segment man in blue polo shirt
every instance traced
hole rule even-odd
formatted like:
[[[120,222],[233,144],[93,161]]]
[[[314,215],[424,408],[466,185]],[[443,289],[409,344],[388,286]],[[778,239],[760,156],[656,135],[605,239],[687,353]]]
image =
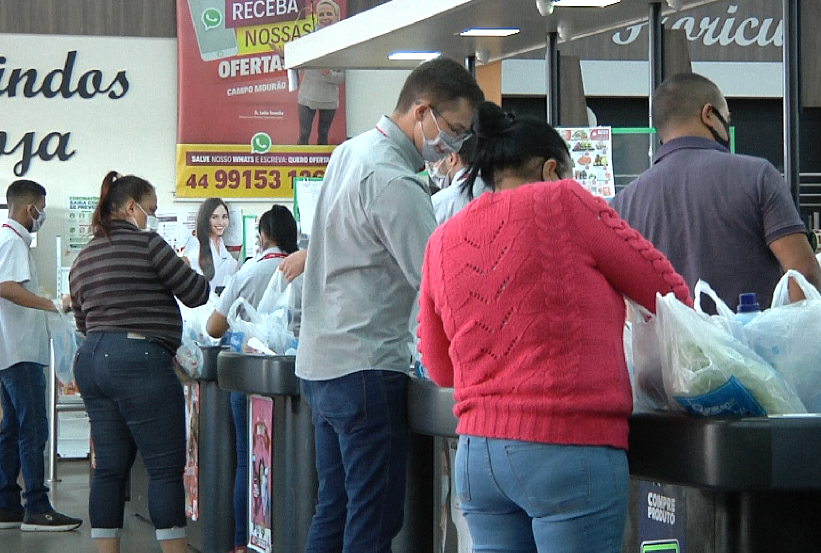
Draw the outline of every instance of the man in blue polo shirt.
[[[663,145],[658,149],[653,165],[614,198],[612,205],[619,215],[664,253],[693,290],[698,278],[708,282],[732,309],[737,308],[739,293],[755,292],[762,307],[770,304],[774,288],[785,270],[796,269],[818,288],[821,283],[821,270],[806,237],[806,230],[783,178],[771,163],[763,159],[729,153],[729,110],[725,99],[716,85],[704,77],[693,73],[682,73],[670,77],[653,93],[653,120]],[[790,296],[793,301],[803,298],[800,289],[791,285]]]

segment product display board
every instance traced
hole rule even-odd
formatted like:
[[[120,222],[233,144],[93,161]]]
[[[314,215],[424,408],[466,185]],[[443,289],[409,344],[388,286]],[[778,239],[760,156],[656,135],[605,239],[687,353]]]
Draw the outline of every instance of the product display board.
[[[250,417],[249,434],[250,462],[249,481],[249,547],[260,553],[272,553],[272,523],[271,498],[273,475],[271,471],[273,455],[271,438],[273,430],[273,399],[265,397],[252,395],[249,402]]]
[[[97,206],[99,198],[96,196],[90,197],[70,196],[69,202],[68,248],[71,250],[80,250],[90,241],[93,236],[93,232],[91,223],[93,214]]]
[[[327,0],[319,4],[314,0],[177,0],[178,64],[179,68],[177,174],[177,197],[267,198],[293,196],[293,178],[300,176],[321,176],[334,145],[347,139],[347,130],[343,71],[312,69],[289,73],[285,69],[284,50],[287,43],[347,17],[347,0]]]
[[[567,144],[574,164],[573,178],[581,184],[593,194],[607,198],[615,196],[615,182],[612,155],[612,133],[610,127],[597,127],[591,128],[571,127],[556,129],[560,134]]]

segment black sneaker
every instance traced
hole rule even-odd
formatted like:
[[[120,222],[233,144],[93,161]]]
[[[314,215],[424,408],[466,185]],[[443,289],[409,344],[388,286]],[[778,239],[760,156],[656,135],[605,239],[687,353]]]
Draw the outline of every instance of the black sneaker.
[[[15,529],[19,528],[23,522],[23,512],[16,513],[14,512],[0,509],[0,529]]]
[[[72,518],[52,510],[47,512],[35,515],[26,511],[21,528],[22,531],[31,532],[54,532],[69,531],[78,528],[82,523],[82,519]]]

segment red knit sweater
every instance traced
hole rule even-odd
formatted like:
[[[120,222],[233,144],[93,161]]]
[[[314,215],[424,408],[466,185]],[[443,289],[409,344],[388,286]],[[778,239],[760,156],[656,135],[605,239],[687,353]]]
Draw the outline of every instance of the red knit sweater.
[[[459,434],[557,444],[607,445],[626,449],[632,394],[623,351],[624,295],[654,312],[656,292],[672,293],[692,307],[688,286],[663,255],[631,228],[602,199],[594,197],[573,180],[526,185],[511,190],[483,195],[435,231],[429,242],[424,263],[419,316],[420,351],[431,378],[441,386],[454,386]]]

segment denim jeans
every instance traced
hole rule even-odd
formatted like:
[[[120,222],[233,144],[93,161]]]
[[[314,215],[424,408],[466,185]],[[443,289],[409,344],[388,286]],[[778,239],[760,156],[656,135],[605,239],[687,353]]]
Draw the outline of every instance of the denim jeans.
[[[318,502],[309,535],[306,553],[387,553],[391,551],[391,543],[403,525],[408,445],[406,413],[408,376],[404,373],[376,370],[365,370],[327,381],[302,381],[303,389],[311,408],[316,440],[316,463],[319,480]]]
[[[234,489],[235,546],[245,546],[248,542],[247,532],[248,528],[248,493],[249,459],[248,428],[247,394],[239,392],[231,392],[230,397],[236,440],[236,456],[237,460]]]
[[[48,436],[48,423],[45,404],[46,380],[42,364],[22,362],[0,371],[0,383],[3,418],[0,427],[0,509],[22,514],[21,489],[17,482],[18,476],[22,470],[26,491],[23,495],[26,501],[26,509],[32,514],[40,514],[52,510],[44,480],[44,451]]]
[[[90,332],[79,351],[74,373],[89,416],[97,463],[91,485],[89,508],[93,538],[118,538],[123,525],[123,511],[127,476],[139,449],[149,477],[148,501],[150,514],[158,541],[186,537],[185,497],[183,482],[185,459],[185,412],[183,390],[174,370],[172,353],[159,343],[150,340],[129,338],[125,332]]]
[[[609,553],[621,553],[628,505],[629,473],[625,451],[608,447],[555,445],[467,436],[461,436],[456,459],[456,490],[469,527],[475,552],[492,552]]]

